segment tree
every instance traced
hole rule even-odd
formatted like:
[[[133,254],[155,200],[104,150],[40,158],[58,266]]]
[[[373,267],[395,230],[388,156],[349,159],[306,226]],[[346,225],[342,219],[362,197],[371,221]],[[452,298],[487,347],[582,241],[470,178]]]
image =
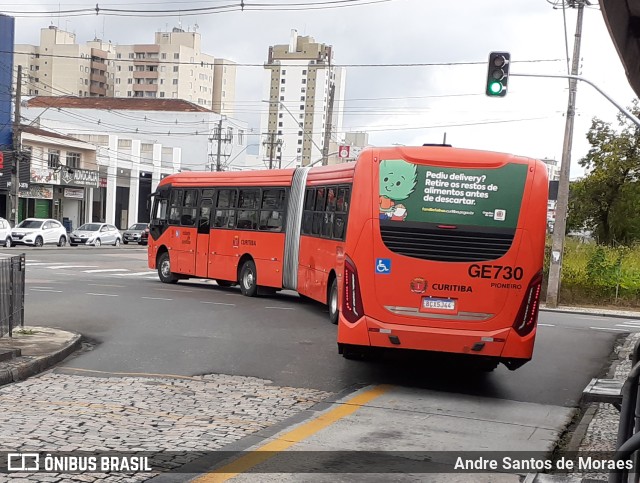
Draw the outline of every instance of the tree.
[[[611,125],[597,118],[593,119],[587,138],[591,146],[587,155],[578,163],[589,172],[585,177],[570,184],[568,228],[572,229],[585,228],[593,230],[599,242],[606,244],[620,243],[627,244],[640,240],[640,180],[638,176],[640,172],[640,128],[634,124],[625,116],[618,114],[618,121],[620,129],[616,131]],[[636,116],[640,115],[640,108],[636,100],[630,109]]]

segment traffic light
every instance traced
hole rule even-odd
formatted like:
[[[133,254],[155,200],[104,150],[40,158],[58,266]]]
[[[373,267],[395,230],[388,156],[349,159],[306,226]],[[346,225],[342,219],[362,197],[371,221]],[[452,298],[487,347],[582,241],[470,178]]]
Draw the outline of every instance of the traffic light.
[[[506,52],[491,52],[489,56],[486,90],[486,94],[491,97],[504,97],[507,93],[507,87],[509,71],[510,57],[510,53]]]

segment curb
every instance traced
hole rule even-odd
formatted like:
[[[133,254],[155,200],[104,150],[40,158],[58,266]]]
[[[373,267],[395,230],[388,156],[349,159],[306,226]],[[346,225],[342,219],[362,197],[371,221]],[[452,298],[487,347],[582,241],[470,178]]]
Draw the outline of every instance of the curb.
[[[569,308],[552,308],[540,307],[540,312],[548,312],[563,313],[579,315],[585,315],[607,317],[619,318],[628,319],[640,319],[640,313],[636,312],[623,313],[617,312],[611,312],[604,310],[595,308],[592,310],[581,310]]]
[[[62,348],[49,354],[35,358],[7,369],[0,369],[0,386],[27,379],[27,378],[42,372],[68,357],[72,353],[79,349],[81,345],[81,334],[74,334],[73,339]]]

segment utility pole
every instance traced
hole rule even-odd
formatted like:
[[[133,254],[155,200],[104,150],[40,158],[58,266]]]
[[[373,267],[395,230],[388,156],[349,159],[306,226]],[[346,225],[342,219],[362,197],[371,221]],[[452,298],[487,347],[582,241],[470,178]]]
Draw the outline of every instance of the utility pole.
[[[221,171],[221,154],[222,132],[222,117],[221,115],[218,125],[218,131],[217,150],[216,167],[216,171],[219,172]]]
[[[266,135],[268,135],[268,141],[263,141],[263,146],[268,146],[269,158],[269,169],[273,169],[274,154],[274,150],[275,146],[279,146],[283,143],[279,138],[276,142],[275,136],[276,138],[276,132],[271,132]]]
[[[332,127],[332,120],[334,100],[335,90],[335,84],[332,83],[330,87],[329,92],[327,115],[327,121],[325,125],[325,133],[323,141],[322,160],[322,165],[328,165],[328,160],[329,146]]]
[[[577,79],[569,78],[569,95],[564,138],[556,208],[556,212],[552,240],[552,249],[550,261],[546,302],[547,306],[554,308],[558,306],[558,298],[560,286],[560,282],[568,206],[571,155],[577,85]],[[576,76],[578,73],[580,57],[580,51],[584,5],[588,0],[569,1],[570,6],[578,8],[577,19],[571,75]]]
[[[21,121],[21,95],[22,73],[22,66],[18,64],[17,69],[16,91],[14,109],[13,138],[13,155],[15,166],[15,175],[12,174],[12,190],[14,194],[12,202],[12,207],[14,215],[14,226],[17,226],[19,221],[19,196],[20,174],[21,140],[21,131],[20,127]]]

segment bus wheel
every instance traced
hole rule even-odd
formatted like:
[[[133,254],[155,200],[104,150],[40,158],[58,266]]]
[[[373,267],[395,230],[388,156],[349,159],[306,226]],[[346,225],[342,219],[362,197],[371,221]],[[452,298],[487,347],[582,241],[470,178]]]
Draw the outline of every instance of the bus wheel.
[[[246,296],[251,297],[255,296],[257,293],[257,277],[255,263],[251,260],[246,260],[242,266],[239,279],[240,283],[241,293]]]
[[[337,279],[334,278],[332,282],[331,287],[329,291],[328,301],[329,313],[329,319],[332,324],[337,324],[339,312],[338,307],[338,292]]]
[[[159,258],[157,266],[159,279],[164,283],[168,283],[172,284],[177,283],[178,279],[171,271],[171,267],[169,254],[165,251]]]
[[[216,279],[216,282],[218,286],[227,288],[228,287],[233,287],[237,283],[225,280],[217,279]]]

